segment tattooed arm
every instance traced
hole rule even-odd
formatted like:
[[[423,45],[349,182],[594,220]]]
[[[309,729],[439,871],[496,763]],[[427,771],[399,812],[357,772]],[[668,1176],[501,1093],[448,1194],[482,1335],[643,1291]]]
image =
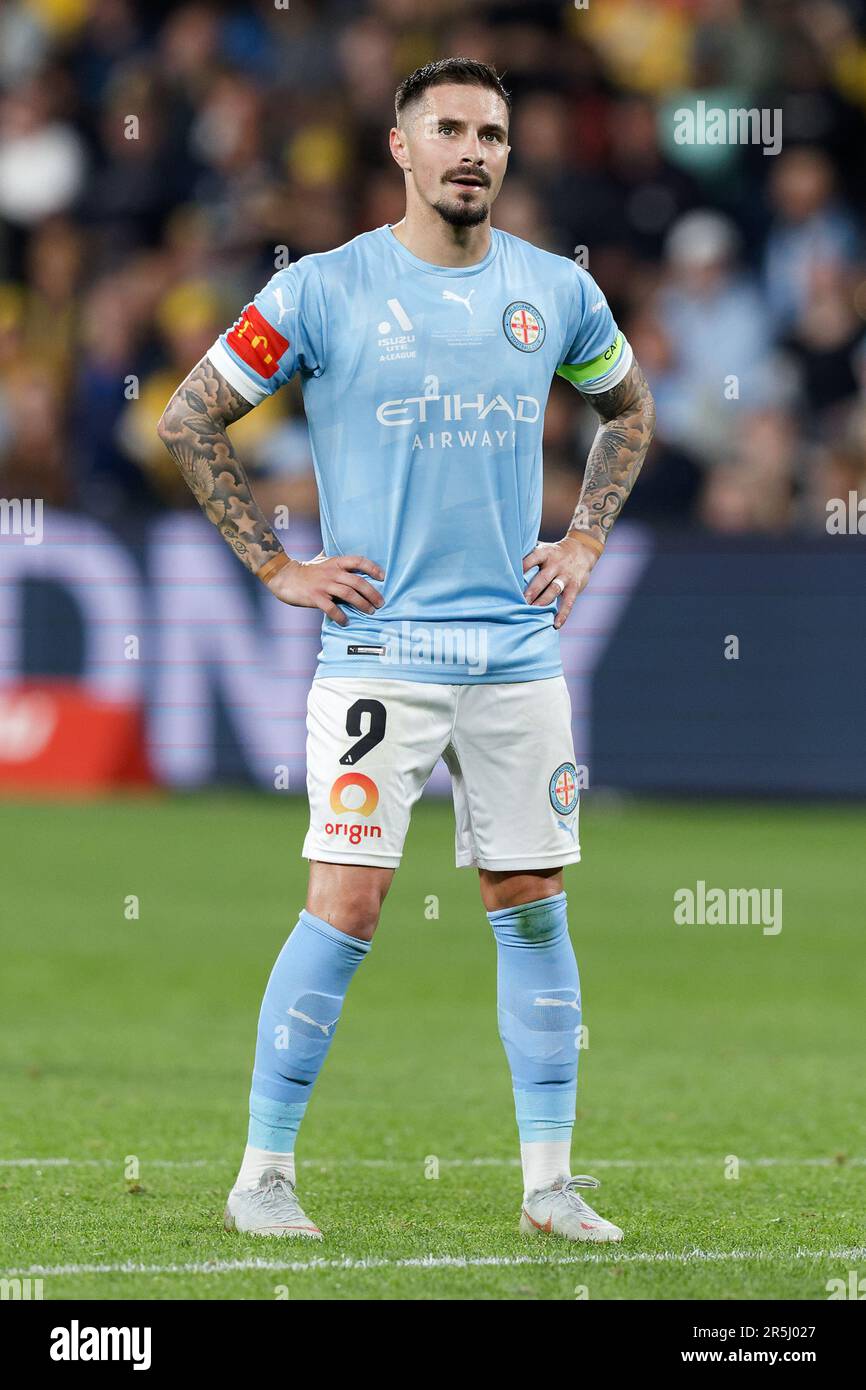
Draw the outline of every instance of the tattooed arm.
[[[383,580],[383,570],[362,556],[326,557],[322,551],[313,561],[303,562],[286,557],[279,540],[253,497],[247,474],[227,435],[227,427],[254,407],[239,394],[205,356],[178,388],[165,409],[156,429],[203,511],[248,570],[261,577],[269,590],[286,603],[319,608],[342,626],[349,621],[334,600],[350,602],[364,612],[373,613],[382,603],[382,595],[352,570],[359,569]]]
[[[629,371],[620,383],[604,394],[584,396],[602,419],[589,453],[581,494],[568,534],[588,535],[603,545],[635,483],[653,435],[655,423],[655,406],[645,377],[637,362],[633,361]]]
[[[231,386],[204,356],[171,398],[157,427],[158,433],[174,459],[203,512],[250,571],[255,573],[283,549],[252,496],[247,475],[226,433],[227,426],[246,415],[254,407]]]
[[[580,498],[567,533],[558,543],[540,543],[524,560],[524,572],[538,564],[539,570],[524,593],[529,604],[546,605],[560,597],[554,626],[558,628],[566,621],[577,595],[582,591],[616,520],[635,483],[653,435],[656,409],[644,375],[635,359],[623,380],[607,392],[583,395],[602,419],[589,453]]]

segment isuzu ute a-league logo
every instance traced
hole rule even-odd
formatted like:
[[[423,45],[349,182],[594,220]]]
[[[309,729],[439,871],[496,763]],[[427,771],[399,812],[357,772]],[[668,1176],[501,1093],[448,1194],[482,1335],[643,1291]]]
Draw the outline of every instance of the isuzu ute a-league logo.
[[[521,351],[530,352],[537,350],[543,343],[546,331],[544,322],[539,310],[529,303],[523,302],[512,302],[505,310],[503,316],[503,328],[506,336],[511,344]]]
[[[379,362],[416,358],[414,326],[411,319],[398,299],[390,298],[386,302],[401,331],[395,334],[393,322],[389,319],[382,319],[377,326],[377,345],[382,351],[379,358]]]

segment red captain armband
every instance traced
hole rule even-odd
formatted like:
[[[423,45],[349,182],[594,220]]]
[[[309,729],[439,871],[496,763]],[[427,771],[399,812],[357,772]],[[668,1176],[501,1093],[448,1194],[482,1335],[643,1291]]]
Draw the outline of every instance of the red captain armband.
[[[255,306],[251,304],[244,309],[225,340],[231,348],[255,373],[266,379],[272,378],[278,369],[280,359],[289,347],[289,340],[284,337],[265,320]]]

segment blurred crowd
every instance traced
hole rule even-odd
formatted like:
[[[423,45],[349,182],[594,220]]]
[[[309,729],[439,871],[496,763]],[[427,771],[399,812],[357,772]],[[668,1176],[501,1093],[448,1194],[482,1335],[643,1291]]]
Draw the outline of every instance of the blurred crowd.
[[[10,0],[0,8],[0,496],[41,497],[118,523],[166,508],[196,506],[154,430],[158,415],[177,384],[281,262],[330,248],[404,214],[403,181],[387,150],[395,87],[406,73],[434,57],[465,54],[494,64],[514,96],[509,171],[493,214],[494,225],[583,263],[598,280],[648,377],[658,406],[658,431],[628,514],[655,523],[768,533],[824,527],[826,499],[866,488],[866,5],[855,0],[587,0],[306,0],[165,4],[126,0]],[[317,517],[317,502],[297,380],[232,429],[262,503]],[[596,419],[572,387],[553,382],[545,426],[545,536],[561,535],[571,516]],[[760,144],[677,143],[675,113],[701,100],[712,108],[759,108],[782,113],[782,150],[766,155]]]

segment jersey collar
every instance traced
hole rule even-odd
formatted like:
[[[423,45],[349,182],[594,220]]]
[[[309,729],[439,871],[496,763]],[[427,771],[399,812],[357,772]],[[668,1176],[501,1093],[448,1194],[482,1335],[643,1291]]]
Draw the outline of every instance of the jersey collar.
[[[464,267],[440,266],[426,261],[414,255],[403,245],[392,231],[393,224],[383,224],[378,230],[386,241],[398,255],[418,269],[432,274],[460,278],[477,274],[487,268],[497,255],[499,247],[499,234],[496,228],[491,227],[491,242],[485,257],[477,263]]]

